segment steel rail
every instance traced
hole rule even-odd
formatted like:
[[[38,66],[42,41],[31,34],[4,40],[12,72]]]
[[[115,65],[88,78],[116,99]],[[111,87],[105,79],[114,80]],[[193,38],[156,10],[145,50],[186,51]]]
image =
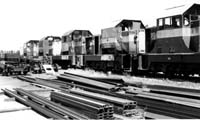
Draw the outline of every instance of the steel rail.
[[[169,104],[166,103],[166,101],[159,100],[159,97],[153,97],[144,95],[144,97],[134,97],[137,95],[133,94],[124,94],[112,92],[109,92],[101,90],[100,93],[106,94],[107,95],[111,95],[117,97],[119,97],[132,100],[137,101],[139,106],[142,106],[147,107],[147,112],[153,113],[157,113],[163,115],[169,116],[170,117],[183,118],[187,119],[194,118],[199,118],[194,112],[193,115],[185,113],[186,112],[182,113],[176,111],[182,110],[183,112],[184,108],[179,108],[179,109],[175,107],[174,107],[173,106],[177,106],[172,102]],[[189,110],[192,107],[188,107]],[[197,112],[200,110],[194,110]],[[172,108],[169,107],[171,107],[172,105]],[[175,108],[176,108],[176,110],[174,109]],[[98,92],[97,90],[96,92]],[[92,89],[91,90],[92,92]]]
[[[24,77],[25,76],[17,76],[18,79],[29,82],[33,83],[37,82],[33,79]]]
[[[76,77],[71,75],[62,75],[62,74],[59,76],[57,76],[58,78],[63,80],[67,81],[67,80],[75,83],[83,85],[97,88],[107,90],[111,91],[109,90],[113,90],[117,87],[114,85],[113,85],[102,82],[95,81],[93,80],[80,77]]]
[[[81,90],[76,90],[72,89],[71,88],[70,93],[78,95],[83,96],[97,100],[98,100],[109,103],[114,105],[114,109],[116,113],[123,114],[123,115],[130,114],[128,115],[133,114],[130,112],[132,112],[131,110],[135,109],[136,105],[136,102],[134,101],[121,98],[117,97],[110,96],[96,93],[92,92],[85,91]]]
[[[178,91],[192,93],[200,93],[200,90],[198,89],[185,88],[181,87],[170,86],[162,85],[156,85],[144,84],[144,86],[150,89],[160,89],[165,90]]]
[[[150,92],[155,93],[170,95],[183,97],[187,98],[198,99],[199,101],[200,97],[200,90],[194,89],[183,88],[179,87],[175,87],[160,85],[147,85],[146,87],[148,88]]]
[[[59,94],[61,94],[69,98],[80,101],[84,103],[86,103],[92,106],[99,107],[105,106],[107,103],[95,100],[84,97],[81,97],[70,93],[66,93],[65,91],[65,93],[59,92]]]
[[[3,90],[5,94],[11,97],[13,97],[18,101],[21,103],[31,107],[32,109],[49,118],[60,119],[69,119],[67,118],[65,117],[67,116],[63,116],[55,112],[45,108],[38,104],[36,104],[36,103],[29,100],[25,98],[24,98],[21,96],[17,94],[10,90],[6,89],[2,89],[2,92]]]
[[[78,96],[70,93],[66,93],[65,91],[65,93],[59,92],[52,92],[51,94],[53,97],[53,95],[65,97],[67,99],[73,100],[79,102],[85,106],[87,107],[96,110],[94,109],[98,110],[104,107],[105,106],[110,106],[108,103],[102,102],[95,100],[83,97]]]
[[[178,104],[182,104],[193,107],[193,106],[198,107],[200,108],[200,101],[196,99],[187,98],[183,97],[179,97],[170,95],[166,94],[168,95],[164,94],[153,93],[149,92],[151,93],[145,92],[141,92],[137,94],[150,96],[155,97],[159,97],[157,98],[162,99],[166,101],[170,101]],[[127,91],[127,93],[132,93],[128,91]]]
[[[179,113],[175,112],[177,111],[174,112],[174,108],[171,108],[167,105],[163,107],[163,105],[167,104],[165,102],[165,101],[160,102],[162,103],[156,104],[154,103],[159,102],[159,97],[160,96],[154,97],[152,97],[148,95],[143,97],[144,98],[137,99],[133,96],[135,96],[135,94],[127,95],[129,94],[121,94],[113,92],[110,92],[103,90],[96,89],[82,86],[76,86],[86,90],[93,92],[95,91],[95,92],[104,94],[109,95],[116,96],[114,97],[119,97],[132,100],[139,102],[138,105],[141,106],[146,106],[148,107],[147,111],[151,113],[152,111],[152,113],[156,113],[169,116],[172,117],[189,119],[192,118],[200,118],[198,117],[189,115],[185,115],[179,112]],[[173,106],[174,103],[172,101],[170,105]],[[158,101],[154,100],[156,98]],[[161,107],[163,108],[165,109],[161,109]],[[168,101],[170,99],[169,97]],[[179,111],[179,109],[177,110]],[[64,86],[63,87],[64,89]],[[149,98],[151,99],[148,99]]]
[[[159,114],[146,111],[145,110],[145,115],[144,113],[145,119],[156,119],[154,118],[159,119],[176,119],[178,118],[167,116],[168,115],[163,115]]]
[[[74,86],[79,87],[86,90],[93,92],[101,93],[114,96],[128,99],[137,101],[139,106],[147,106],[147,112],[154,113],[156,113],[172,117],[189,119],[190,118],[200,118],[198,115],[192,116],[194,115],[187,114],[187,112],[181,113],[180,112],[176,113],[181,109],[176,108],[176,111],[174,111],[174,107],[170,108],[170,105],[172,106],[174,106],[174,104],[175,103],[171,102],[169,106],[168,104],[167,104],[163,101],[158,100],[158,97],[153,96],[155,97],[148,96],[140,97],[139,99],[135,99],[138,97],[133,97],[136,95],[132,94],[122,94],[109,91],[111,92],[106,91],[108,90],[97,88],[99,89],[89,86],[79,85],[72,83],[67,83],[61,87],[63,88],[67,87],[66,85]],[[189,110],[191,107],[186,108]],[[155,101],[154,98],[157,98]],[[198,111],[200,110],[196,110],[194,111]],[[182,108],[181,111],[183,111]],[[189,113],[191,112],[190,110]]]
[[[65,116],[69,116],[70,118],[79,120],[86,119],[90,119],[88,118],[87,117],[73,111],[67,108],[57,104],[49,100],[35,94],[31,92],[24,90],[20,88],[18,88],[14,90],[18,91],[16,92],[18,93],[26,96],[32,100],[40,103],[44,105],[50,109],[52,109],[54,111],[59,112],[59,113],[64,115]]]
[[[128,93],[124,95],[128,95],[130,96],[132,95],[132,99],[138,102],[139,105],[155,108],[156,108],[163,111],[168,111],[173,114],[174,113],[181,115],[183,114],[184,115],[188,117],[189,118],[200,118],[200,115],[198,114],[200,110],[200,108],[198,104],[195,104],[198,106],[196,106],[192,103],[190,103],[194,105],[189,105],[189,103],[186,104],[186,102],[172,100],[165,98],[161,98],[157,96],[153,96],[141,94],[133,95],[134,94]]]
[[[90,77],[88,76],[75,74],[67,72],[64,72],[64,75],[71,75],[75,76],[89,79],[93,80],[107,83],[115,85],[119,85],[119,84],[123,85],[125,83],[123,79],[119,78],[115,78],[103,77]]]
[[[50,81],[47,82],[43,80],[42,82],[42,80],[34,79],[27,77],[21,76],[16,77],[21,80],[33,83],[46,86],[52,88],[62,90],[64,90],[60,88],[61,83],[60,85],[55,84],[55,81],[54,84],[48,84],[50,83],[54,83]]]
[[[145,109],[145,111],[153,114],[158,114],[166,116],[169,116],[164,119],[166,119],[170,117],[174,118],[178,118],[187,119],[196,118],[196,117],[188,115],[177,113],[175,110],[175,113],[173,108],[172,107],[171,109],[169,105],[166,105],[166,103],[162,101],[157,100],[159,101],[154,100],[154,98],[149,97],[149,99],[145,97],[138,98],[134,96],[136,95],[130,94],[126,94],[110,92],[106,92],[104,93],[110,95],[123,98],[131,100],[137,101],[137,104],[141,107]],[[150,117],[149,115],[148,117]],[[173,104],[172,105],[173,107]]]
[[[81,101],[75,99],[69,98],[63,94],[55,93],[57,92],[52,92],[51,96],[51,100],[57,102],[59,102],[61,104],[73,107],[79,109],[81,109],[86,114],[90,117],[92,118],[90,119],[102,119],[106,117],[106,118],[109,116],[104,116],[105,112],[104,113],[105,108],[106,108],[111,105],[107,105],[96,107],[99,105],[95,106],[90,105],[92,104],[87,104]],[[112,117],[111,115],[110,117]]]

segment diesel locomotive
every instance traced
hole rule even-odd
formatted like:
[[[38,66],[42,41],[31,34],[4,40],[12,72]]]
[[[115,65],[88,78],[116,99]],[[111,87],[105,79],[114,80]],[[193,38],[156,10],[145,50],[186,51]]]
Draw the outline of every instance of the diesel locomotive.
[[[91,68],[97,70],[110,71],[114,71],[118,72],[125,71],[133,73],[138,73],[142,71],[147,71],[155,73],[158,72],[162,72],[168,75],[175,75],[173,74],[181,75],[200,74],[200,37],[199,39],[200,31],[200,4],[193,4],[189,6],[181,6],[173,8],[166,10],[168,14],[165,16],[157,19],[157,24],[155,27],[147,28],[143,25],[142,21],[138,20],[130,20],[124,19],[114,26],[109,28],[102,29],[100,35],[94,35],[88,30],[73,30],[66,33],[62,36],[61,41],[61,52],[60,56],[56,60],[52,59],[53,63],[57,63],[65,67]]]
[[[146,29],[147,40],[150,43],[148,49],[147,53],[140,56],[139,55],[139,59],[142,64],[139,68],[147,69],[151,71],[160,72],[162,72],[169,75],[173,75],[175,74],[182,75],[199,74],[200,72],[200,37],[199,39],[200,31],[200,5],[198,4],[194,4],[190,6],[184,6],[177,8],[173,8],[176,9],[180,9],[179,12],[182,11],[182,13],[179,13],[173,12],[174,16],[170,11],[170,15],[160,18],[157,19],[157,27],[153,28]],[[188,9],[183,9],[183,8],[187,8]]]

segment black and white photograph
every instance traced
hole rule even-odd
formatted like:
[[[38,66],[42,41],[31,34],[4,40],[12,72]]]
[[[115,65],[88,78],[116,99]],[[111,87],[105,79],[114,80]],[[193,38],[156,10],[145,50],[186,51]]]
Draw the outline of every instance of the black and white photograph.
[[[161,120],[190,119],[200,119],[200,0],[0,0],[0,120],[134,120],[157,119]]]

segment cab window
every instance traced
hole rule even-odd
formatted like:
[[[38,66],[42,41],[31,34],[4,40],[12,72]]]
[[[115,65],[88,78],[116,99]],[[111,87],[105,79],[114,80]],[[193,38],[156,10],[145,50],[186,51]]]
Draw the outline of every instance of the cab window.
[[[183,25],[184,24],[186,26],[188,26],[190,22],[189,19],[190,18],[184,17]]]
[[[181,27],[181,18],[178,16],[173,16],[172,19],[172,25],[175,29],[177,27]]]
[[[164,28],[163,18],[159,19],[158,18],[157,23],[158,29],[161,30]]]
[[[158,29],[160,30],[165,29],[174,28],[178,28],[182,26],[181,20],[182,22],[181,16],[170,16],[172,17],[161,18],[157,20]]]

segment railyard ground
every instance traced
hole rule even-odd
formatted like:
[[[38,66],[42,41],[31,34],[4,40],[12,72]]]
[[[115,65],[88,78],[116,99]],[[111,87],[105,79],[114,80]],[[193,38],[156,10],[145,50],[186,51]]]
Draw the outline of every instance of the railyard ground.
[[[19,103],[3,94],[2,89],[6,89],[5,88],[9,89],[18,88],[22,88],[28,90],[45,89],[43,88],[37,88],[29,83],[24,81],[19,80],[14,76],[6,77],[8,76],[1,76],[0,74],[0,106],[1,104],[0,111],[0,119],[5,120],[11,120],[15,119],[24,120],[45,120],[46,118],[38,114],[32,110],[30,108]],[[58,75],[64,73],[65,71],[68,72],[76,74],[89,76],[94,77],[92,76],[99,77],[109,77],[122,78],[125,82],[132,83],[137,82],[141,82],[145,84],[165,85],[170,86],[182,87],[187,88],[200,89],[200,82],[196,82],[176,80],[163,79],[154,78],[138,77],[127,75],[126,75],[106,74],[102,72],[97,72],[93,70],[87,70],[73,69],[69,69],[67,70],[58,70],[60,71],[54,74],[56,75],[48,75],[44,73],[42,74],[33,74],[29,73],[28,75],[35,77],[40,77],[44,78],[55,79],[57,74]],[[47,88],[47,92],[37,93],[44,97],[48,98],[49,94],[48,90]]]

